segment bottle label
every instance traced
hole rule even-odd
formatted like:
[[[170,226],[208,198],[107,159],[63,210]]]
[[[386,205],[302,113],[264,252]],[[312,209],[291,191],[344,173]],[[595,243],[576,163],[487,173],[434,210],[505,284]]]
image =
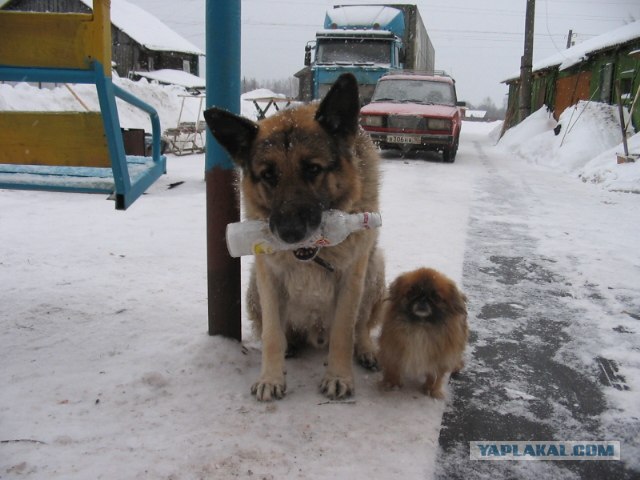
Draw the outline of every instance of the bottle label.
[[[252,245],[252,251],[254,255],[268,254],[272,254],[276,251],[271,244],[263,240],[259,240]]]

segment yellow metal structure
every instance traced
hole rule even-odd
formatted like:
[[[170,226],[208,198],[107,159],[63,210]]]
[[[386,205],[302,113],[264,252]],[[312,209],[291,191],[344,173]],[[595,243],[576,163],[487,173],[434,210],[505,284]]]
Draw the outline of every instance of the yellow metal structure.
[[[93,14],[59,13],[43,13],[8,11],[0,11],[0,30],[2,38],[0,42],[0,63],[13,66],[89,69],[91,60],[97,60],[103,65],[105,76],[111,77],[111,47],[110,0],[94,0]]]
[[[96,60],[102,64],[105,76],[111,77],[110,0],[94,0],[93,14],[62,13],[58,14],[10,11],[0,12],[0,30],[2,37],[0,44],[0,64],[26,67],[62,68],[90,70],[92,61]],[[101,112],[0,112],[0,163],[13,164],[111,167],[111,162]]]
[[[47,165],[79,166],[88,167],[111,167],[111,163],[103,121],[100,112],[3,112],[0,116],[0,164]]]

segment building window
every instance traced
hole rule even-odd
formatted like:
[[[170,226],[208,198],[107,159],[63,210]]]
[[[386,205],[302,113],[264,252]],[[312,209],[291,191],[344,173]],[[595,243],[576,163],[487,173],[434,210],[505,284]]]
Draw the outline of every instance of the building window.
[[[632,90],[632,83],[633,77],[622,74],[620,80],[620,93],[622,97],[622,101],[623,105],[631,105],[633,98],[634,94]]]

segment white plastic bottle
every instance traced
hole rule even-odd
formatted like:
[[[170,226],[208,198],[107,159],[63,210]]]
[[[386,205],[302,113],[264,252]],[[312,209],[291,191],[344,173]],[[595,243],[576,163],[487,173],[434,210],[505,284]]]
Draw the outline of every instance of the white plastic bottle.
[[[302,242],[293,244],[286,243],[276,237],[270,230],[267,222],[252,220],[234,223],[227,225],[226,234],[227,247],[231,256],[236,257],[247,255],[270,254],[277,251],[313,247],[327,247],[336,245],[342,242],[353,232],[361,230],[380,227],[382,222],[380,213],[371,212],[355,213],[351,214],[336,210],[324,211],[320,226],[316,232]]]

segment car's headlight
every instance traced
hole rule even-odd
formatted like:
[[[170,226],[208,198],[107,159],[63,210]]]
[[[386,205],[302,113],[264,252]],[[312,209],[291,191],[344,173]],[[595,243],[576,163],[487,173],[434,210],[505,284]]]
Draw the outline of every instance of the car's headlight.
[[[431,130],[445,130],[449,131],[451,128],[451,122],[450,120],[442,119],[428,119],[428,129]]]
[[[361,118],[361,125],[366,126],[376,127],[380,127],[383,126],[383,117],[379,115],[362,115]]]

